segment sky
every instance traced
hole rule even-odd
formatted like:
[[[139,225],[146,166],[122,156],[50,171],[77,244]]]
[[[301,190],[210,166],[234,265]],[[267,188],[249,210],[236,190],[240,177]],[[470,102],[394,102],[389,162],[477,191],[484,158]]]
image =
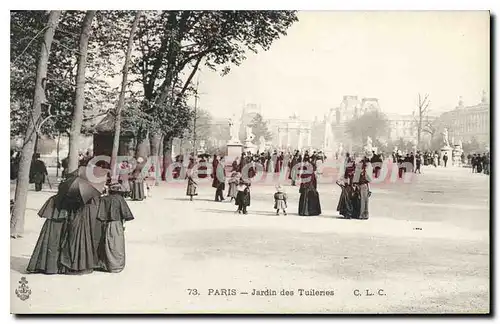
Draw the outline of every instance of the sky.
[[[415,109],[419,93],[429,93],[433,115],[455,108],[461,95],[465,105],[474,105],[480,101],[483,89],[489,94],[490,72],[490,36],[489,13],[484,11],[398,12],[356,12],[308,11],[298,13],[299,21],[290,27],[286,35],[274,42],[269,50],[247,55],[247,59],[239,66],[233,66],[231,71],[226,77],[203,68],[199,75],[199,107],[210,111],[214,117],[228,118],[236,111],[241,111],[244,104],[254,103],[261,106],[265,118],[285,118],[297,113],[301,118],[313,120],[315,116],[321,118],[332,108],[338,107],[344,95],[354,95],[378,98],[383,112],[409,114]]]

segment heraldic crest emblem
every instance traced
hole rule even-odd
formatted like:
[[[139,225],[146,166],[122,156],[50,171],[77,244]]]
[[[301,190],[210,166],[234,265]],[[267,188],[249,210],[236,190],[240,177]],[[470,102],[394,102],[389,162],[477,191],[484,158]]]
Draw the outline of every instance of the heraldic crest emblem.
[[[27,286],[28,282],[26,279],[26,277],[21,277],[21,278],[20,282],[19,280],[20,286],[15,290],[17,297],[23,301],[27,300],[30,297],[31,293],[31,289]]]

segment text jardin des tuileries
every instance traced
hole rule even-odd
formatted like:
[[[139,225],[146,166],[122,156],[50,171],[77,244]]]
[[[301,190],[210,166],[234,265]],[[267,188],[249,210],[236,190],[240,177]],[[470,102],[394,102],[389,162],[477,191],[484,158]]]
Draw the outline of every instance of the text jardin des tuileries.
[[[288,289],[281,289],[279,290],[266,288],[264,289],[253,289],[249,291],[240,291],[236,289],[208,289],[208,296],[234,296],[238,295],[261,296],[299,296],[304,297],[327,296],[335,296],[337,292],[333,289],[314,289],[310,288]],[[383,289],[353,289],[349,293],[356,297],[360,297],[364,296],[368,297],[373,296],[387,296]],[[190,295],[194,293],[190,293]]]

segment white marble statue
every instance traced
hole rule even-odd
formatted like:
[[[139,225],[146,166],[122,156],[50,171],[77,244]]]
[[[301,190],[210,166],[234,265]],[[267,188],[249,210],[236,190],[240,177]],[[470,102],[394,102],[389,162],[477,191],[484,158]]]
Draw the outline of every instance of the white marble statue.
[[[236,117],[234,114],[233,117],[229,119],[230,135],[231,138],[230,139],[231,142],[239,142],[239,137],[240,121]]]
[[[372,144],[372,140],[370,136],[367,136],[366,144],[365,148],[368,152],[372,152],[372,148],[373,148]]]
[[[324,143],[324,150],[327,151],[333,151],[334,136],[333,133],[332,129],[333,119],[333,110],[331,109],[328,115],[325,115],[325,122]]]
[[[338,147],[337,152],[339,156],[342,156],[343,152],[343,144],[341,143],[339,143]]]
[[[444,147],[448,147],[450,146],[448,136],[448,129],[446,128],[445,127],[442,134],[443,136],[443,141]]]
[[[246,142],[251,142],[253,141],[255,137],[253,133],[252,132],[252,128],[248,126],[246,128]]]

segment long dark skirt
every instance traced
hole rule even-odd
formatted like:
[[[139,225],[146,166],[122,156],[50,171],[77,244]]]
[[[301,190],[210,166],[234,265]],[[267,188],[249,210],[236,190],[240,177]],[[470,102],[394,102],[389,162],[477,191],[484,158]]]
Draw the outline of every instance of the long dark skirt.
[[[338,213],[343,216],[346,218],[352,218],[356,215],[354,214],[353,197],[353,190],[351,186],[341,186],[342,189],[337,208]]]
[[[122,271],[125,266],[125,241],[123,225],[121,221],[114,221],[104,222],[98,221],[96,228],[97,231],[101,230],[99,242],[97,244],[97,255],[96,270],[116,273]]]
[[[42,228],[38,240],[31,257],[27,269],[28,272],[38,273],[53,274],[59,273],[60,267],[59,262],[61,238],[61,234],[65,232],[66,228],[66,219],[47,219]]]
[[[312,189],[307,189],[302,191],[300,195],[298,212],[300,216],[315,216],[321,214],[321,207],[319,198],[319,194],[316,190]]]
[[[238,191],[236,197],[235,201],[235,205],[242,206],[250,206],[251,200],[250,192],[248,191]]]
[[[362,219],[368,219],[369,217],[369,191],[368,184],[363,184],[359,185],[359,193],[360,203],[359,218]]]
[[[144,185],[143,181],[135,180],[131,182],[131,196],[132,200],[143,200],[145,197],[144,189]]]
[[[186,191],[186,195],[189,196],[197,196],[197,186],[192,180],[188,180],[188,183]]]
[[[93,232],[96,224],[97,210],[98,206],[96,201],[88,204],[81,210],[69,219],[67,225],[67,229],[62,238],[60,262],[63,267],[64,273],[87,273],[93,271],[97,259],[95,253],[95,244],[93,236]]]

